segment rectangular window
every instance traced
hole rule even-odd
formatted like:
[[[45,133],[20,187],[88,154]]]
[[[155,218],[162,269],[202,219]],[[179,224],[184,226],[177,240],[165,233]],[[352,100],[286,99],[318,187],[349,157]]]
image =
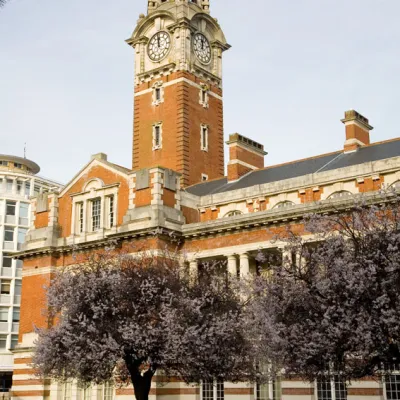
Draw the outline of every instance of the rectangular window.
[[[91,202],[92,208],[92,230],[93,232],[98,230],[100,229],[101,213],[101,199],[96,199]]]
[[[155,124],[153,127],[153,150],[157,150],[162,148],[162,125],[160,124]]]
[[[108,382],[104,384],[103,391],[103,399],[101,400],[112,400],[114,396],[114,388],[111,382]]]
[[[21,225],[28,226],[29,224],[29,204],[27,203],[20,203],[19,212],[19,224]]]
[[[114,226],[115,220],[114,201],[114,196],[110,196],[109,198],[108,196],[108,208],[109,212],[108,219],[108,227],[111,228]]]
[[[7,348],[7,335],[0,335],[0,350],[6,350]]]
[[[343,379],[338,376],[333,377],[319,378],[317,381],[317,400],[347,400],[347,389],[346,384]]]
[[[12,266],[12,258],[10,257],[4,256],[3,258],[2,267],[5,268],[11,268]]]
[[[84,204],[82,203],[77,203],[77,233],[79,234],[83,232],[84,228]]]
[[[277,376],[277,378],[270,382],[265,384],[257,384],[256,387],[256,400],[281,400],[282,394],[281,382],[281,378]]]
[[[0,293],[2,294],[6,294],[6,295],[10,294],[11,286],[11,281],[9,280],[3,280],[2,278],[0,285]]]
[[[6,161],[0,161],[0,166],[8,166],[8,162]]]
[[[11,349],[15,349],[18,344],[18,335],[12,335],[11,338]]]
[[[26,234],[28,230],[29,229],[22,228],[18,228],[18,239],[17,237],[18,250],[20,250],[25,242]]]
[[[201,124],[201,150],[204,151],[208,151],[208,127],[209,126]]]
[[[16,323],[20,321],[20,309],[18,308],[14,308],[13,311],[13,322]]]
[[[12,180],[8,179],[7,180],[7,192],[12,192],[13,182]]]
[[[25,195],[28,196],[30,195],[30,183],[26,182],[25,185]]]
[[[400,374],[393,374],[389,376],[385,379],[386,400],[400,400]]]
[[[7,201],[6,204],[6,215],[9,216],[15,216],[16,212],[16,202],[14,201]]]
[[[22,167],[22,164],[18,163],[14,163],[14,167],[17,168],[22,169],[23,165]]]
[[[9,226],[5,226],[4,231],[4,241],[7,242],[13,242],[14,240],[14,228]]]
[[[0,322],[8,322],[8,312],[9,308],[7,307],[0,307]]]
[[[65,382],[63,386],[63,400],[71,400],[72,394],[72,382]]]
[[[155,99],[158,103],[161,99],[161,88],[156,88],[155,91]]]
[[[221,380],[211,381],[213,380],[207,380],[202,382],[202,400],[224,400],[224,382]]]
[[[90,387],[88,387],[83,389],[83,397],[82,395],[83,400],[91,400],[92,396],[92,388]]]

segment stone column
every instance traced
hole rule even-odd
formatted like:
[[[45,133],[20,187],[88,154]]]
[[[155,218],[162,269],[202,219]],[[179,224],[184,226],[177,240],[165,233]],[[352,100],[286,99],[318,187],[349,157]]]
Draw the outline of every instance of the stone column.
[[[235,255],[230,255],[227,257],[228,261],[228,270],[229,274],[230,274],[236,277],[237,275],[237,259]]]
[[[241,278],[246,277],[250,274],[249,255],[246,253],[240,255],[240,276]]]

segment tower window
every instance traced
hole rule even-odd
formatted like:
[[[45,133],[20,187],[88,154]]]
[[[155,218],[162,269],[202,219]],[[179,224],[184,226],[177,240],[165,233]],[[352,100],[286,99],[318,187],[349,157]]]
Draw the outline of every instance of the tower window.
[[[208,151],[208,138],[209,130],[207,125],[203,124],[201,126],[201,150],[204,151]]]
[[[161,81],[154,83],[153,87],[152,104],[156,106],[164,102],[164,93],[163,82]]]
[[[208,179],[208,175],[203,173],[202,176],[202,181],[208,181],[209,177]]]
[[[157,150],[162,148],[162,123],[158,123],[154,125],[153,126],[153,150]]]
[[[199,104],[201,104],[204,108],[208,108],[209,104],[209,89],[207,85],[203,84],[202,83],[200,87],[199,100]]]

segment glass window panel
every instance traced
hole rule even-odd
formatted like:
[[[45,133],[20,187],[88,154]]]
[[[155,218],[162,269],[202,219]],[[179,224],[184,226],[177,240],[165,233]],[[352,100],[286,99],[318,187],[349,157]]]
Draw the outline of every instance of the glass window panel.
[[[8,314],[9,308],[7,307],[0,307],[0,322],[8,322]]]
[[[20,280],[16,280],[15,283],[14,290],[14,294],[17,295],[21,295],[22,283]]]
[[[20,205],[19,214],[20,218],[28,218],[29,214],[29,204],[27,203],[20,203]]]
[[[322,378],[318,379],[317,384],[317,390],[318,400],[332,400],[332,394],[331,381],[329,377],[325,378]]]
[[[2,350],[6,350],[7,336],[8,335],[0,335],[0,349]]]
[[[112,384],[113,383],[108,382],[104,384],[103,395],[103,400],[112,400],[114,396],[114,388]]]
[[[2,264],[3,268],[11,268],[12,266],[12,259],[13,258],[4,256],[3,258],[3,262]]]
[[[385,385],[386,393],[386,399],[389,400],[400,400],[400,375],[395,374],[388,376],[386,379]]]
[[[10,192],[12,191],[13,183],[13,181],[9,179],[7,179],[7,191]]]
[[[25,195],[28,196],[30,195],[30,184],[31,183],[27,182],[25,184]]]
[[[10,294],[11,285],[11,281],[9,280],[1,280],[0,289],[1,294]]]
[[[4,234],[4,240],[8,242],[13,242],[14,240],[14,228],[12,227],[7,227],[7,226],[3,229],[5,229]]]
[[[13,311],[13,322],[19,322],[20,320],[20,309],[18,308],[14,308]]]
[[[16,347],[18,344],[18,335],[12,335],[11,338],[11,347],[12,349],[16,348]]]
[[[26,232],[27,234],[28,229],[23,228],[19,228],[18,231],[18,243],[21,244],[25,242]]]
[[[101,211],[101,200],[99,199],[97,199],[92,201],[92,231],[95,231],[100,229]]]
[[[15,216],[16,212],[16,202],[14,201],[7,201],[6,204],[6,215],[9,216]]]

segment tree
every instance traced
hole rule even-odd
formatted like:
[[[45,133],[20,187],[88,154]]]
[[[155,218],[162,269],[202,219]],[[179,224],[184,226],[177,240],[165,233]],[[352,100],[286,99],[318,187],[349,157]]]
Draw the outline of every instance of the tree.
[[[277,368],[284,368],[286,374],[294,374],[311,381],[326,373],[337,374],[348,380],[387,373],[400,362],[399,342],[400,338],[400,202],[396,192],[383,192],[355,200],[349,212],[332,208],[329,215],[316,214],[305,217],[305,229],[314,236],[307,240],[289,230],[285,236],[286,244],[284,262],[280,265],[273,266],[268,276],[260,279],[256,284],[259,295],[255,297],[250,307],[252,316],[249,322],[253,335],[261,338],[256,351],[264,362],[268,361]]]
[[[243,329],[243,302],[242,298],[226,275],[215,275],[206,285],[184,273],[176,258],[169,255],[157,256],[147,254],[139,258],[110,252],[92,254],[84,263],[80,262],[77,266],[65,268],[58,272],[48,288],[48,305],[49,329],[40,329],[33,362],[41,375],[59,380],[75,379],[83,385],[106,382],[116,375],[121,382],[129,378],[133,384],[137,400],[148,400],[152,377],[158,369],[168,376],[178,376],[188,383],[199,382],[203,379],[221,379],[234,381],[251,377],[252,363],[249,359],[249,345]]]
[[[0,7],[2,7],[6,4],[7,0],[0,0]]]

